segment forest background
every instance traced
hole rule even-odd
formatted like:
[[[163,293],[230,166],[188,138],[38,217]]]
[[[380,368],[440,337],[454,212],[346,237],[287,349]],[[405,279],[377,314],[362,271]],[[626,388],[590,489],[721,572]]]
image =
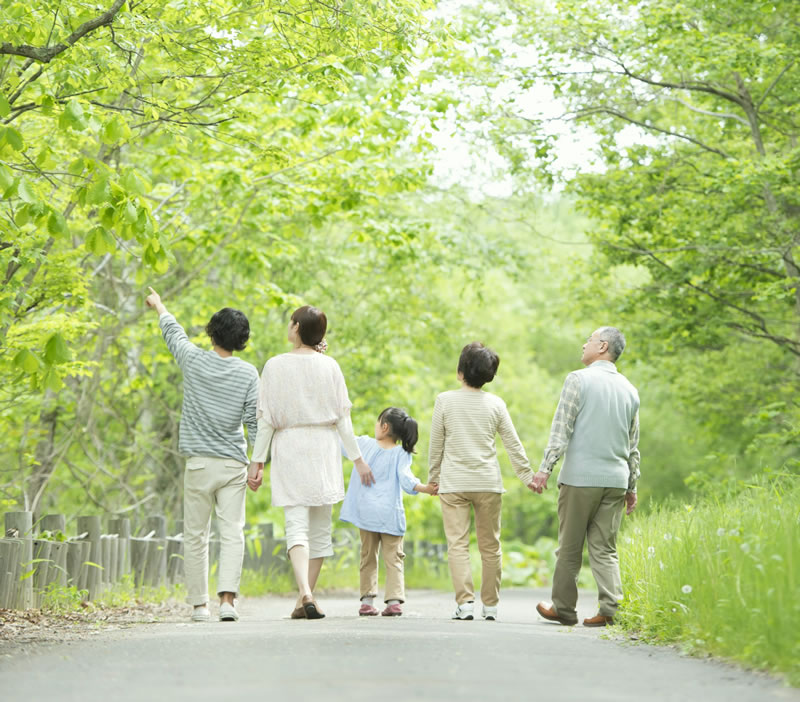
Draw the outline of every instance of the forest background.
[[[316,304],[328,313],[330,354],[340,363],[348,383],[357,433],[370,433],[378,413],[389,404],[403,406],[420,422],[421,436],[414,471],[425,480],[429,420],[436,394],[457,387],[456,363],[463,344],[479,339],[500,353],[500,372],[488,389],[504,398],[533,465],[539,464],[564,376],[579,367],[581,344],[595,328],[610,323],[623,329],[629,341],[619,369],[641,390],[641,510],[695,502],[701,495],[748,484],[761,475],[797,475],[800,410],[797,401],[800,306],[798,165],[800,10],[795,2],[552,2],[434,3],[412,0],[376,3],[351,0],[137,0],[11,2],[0,7],[0,432],[0,507],[75,515],[93,512],[181,516],[182,461],[177,449],[182,379],[142,301],[151,284],[198,344],[211,313],[224,306],[240,307],[251,320],[252,338],[242,357],[260,369],[270,356],[284,351],[287,316],[300,304]],[[506,486],[502,533],[511,551],[555,537],[555,489],[537,497],[516,480],[501,449]],[[410,538],[443,541],[437,500],[422,496],[406,500]],[[248,497],[248,520],[282,522],[265,489]]]

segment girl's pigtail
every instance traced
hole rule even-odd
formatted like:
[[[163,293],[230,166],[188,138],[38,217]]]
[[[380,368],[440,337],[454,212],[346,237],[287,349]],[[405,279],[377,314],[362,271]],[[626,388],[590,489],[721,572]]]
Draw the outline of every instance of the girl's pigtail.
[[[402,426],[401,439],[403,449],[409,454],[414,453],[414,448],[418,440],[418,424],[414,419],[407,415],[403,418]]]

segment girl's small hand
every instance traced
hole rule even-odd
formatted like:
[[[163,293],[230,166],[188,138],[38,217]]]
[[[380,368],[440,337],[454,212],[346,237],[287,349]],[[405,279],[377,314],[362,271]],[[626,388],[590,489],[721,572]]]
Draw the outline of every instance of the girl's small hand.
[[[371,471],[370,466],[366,463],[362,457],[360,457],[354,461],[354,465],[360,476],[362,484],[367,487],[371,486],[376,482],[373,474]]]
[[[435,483],[429,483],[428,486],[430,490],[429,494],[434,495],[438,495],[439,486]]]

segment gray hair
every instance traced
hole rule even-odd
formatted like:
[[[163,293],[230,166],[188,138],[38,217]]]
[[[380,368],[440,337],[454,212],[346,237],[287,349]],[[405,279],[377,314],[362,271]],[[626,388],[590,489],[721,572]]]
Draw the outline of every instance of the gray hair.
[[[626,346],[626,340],[624,335],[617,327],[605,326],[597,330],[601,341],[607,342],[608,346],[608,350],[614,362],[620,357]]]

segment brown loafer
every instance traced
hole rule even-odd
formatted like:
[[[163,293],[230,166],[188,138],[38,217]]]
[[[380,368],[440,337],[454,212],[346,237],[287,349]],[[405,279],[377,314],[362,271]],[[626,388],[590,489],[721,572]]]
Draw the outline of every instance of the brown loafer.
[[[594,616],[583,620],[583,626],[588,627],[604,627],[613,624],[613,617],[598,614]]]
[[[305,612],[306,619],[320,619],[325,617],[325,615],[319,607],[315,600],[310,596],[304,596],[302,602],[302,606]]]
[[[564,618],[557,614],[552,604],[548,605],[543,602],[537,604],[536,609],[540,616],[547,620],[559,623],[566,626],[573,626],[577,624],[577,619],[573,620]]]
[[[291,619],[299,619],[306,618],[305,609],[301,606],[297,606],[292,612],[290,616]]]

